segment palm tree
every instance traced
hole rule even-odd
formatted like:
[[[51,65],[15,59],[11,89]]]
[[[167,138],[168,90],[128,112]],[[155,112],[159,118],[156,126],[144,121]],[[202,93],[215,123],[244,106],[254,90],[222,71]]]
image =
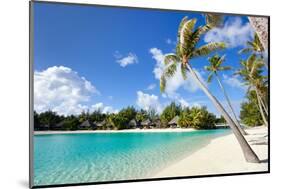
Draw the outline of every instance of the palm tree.
[[[226,71],[231,69],[231,67],[227,66],[222,66],[222,64],[225,60],[225,56],[219,57],[221,56],[215,55],[209,58],[208,59],[210,63],[210,65],[209,66],[205,66],[205,70],[209,71],[210,72],[207,82],[209,83],[211,82],[214,75],[224,95],[228,105],[234,117],[234,122],[235,120],[236,125],[240,131],[243,135],[247,135],[247,134],[242,128],[238,120],[233,107],[228,96],[224,87],[218,74],[219,71]]]
[[[267,127],[268,123],[266,118],[265,113],[266,113],[268,117],[268,110],[265,102],[264,101],[265,96],[263,92],[266,87],[265,84],[266,84],[265,80],[264,82],[265,76],[262,76],[262,70],[263,64],[261,60],[257,59],[256,55],[252,54],[246,61],[241,61],[240,63],[242,67],[234,74],[239,74],[243,79],[245,81],[245,85],[248,85],[250,89],[254,89],[256,93],[258,102],[259,109],[262,116],[264,122]]]
[[[224,117],[231,128],[240,145],[243,152],[245,158],[247,162],[253,162],[257,163],[260,162],[257,156],[248,143],[238,128],[235,123],[221,104],[211,93],[205,85],[200,79],[197,74],[193,69],[190,63],[190,60],[197,57],[205,56],[217,50],[223,49],[226,47],[224,43],[215,42],[209,43],[199,47],[197,47],[201,36],[212,28],[212,26],[208,24],[195,28],[196,19],[189,19],[186,17],[184,17],[181,22],[179,27],[178,36],[178,41],[175,54],[169,54],[165,56],[164,61],[166,68],[163,73],[161,77],[160,84],[160,89],[162,93],[165,89],[166,85],[166,79],[173,76],[178,68],[178,64],[180,64],[181,73],[185,80],[187,72],[188,70],[190,74],[195,80],[209,99],[210,99],[217,109]]]
[[[253,40],[254,41],[248,41],[247,43],[247,47],[239,51],[239,53],[249,53],[249,52],[254,54],[256,55],[260,55],[261,59],[265,58],[263,56],[264,51],[265,51],[263,46],[256,32]],[[264,64],[267,69],[268,69],[268,66],[265,60],[264,63]]]

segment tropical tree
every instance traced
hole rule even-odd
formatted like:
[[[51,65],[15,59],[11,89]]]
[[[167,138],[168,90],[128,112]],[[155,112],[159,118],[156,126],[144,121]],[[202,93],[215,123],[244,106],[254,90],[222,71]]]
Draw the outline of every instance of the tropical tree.
[[[267,93],[264,91],[267,91],[266,81],[266,77],[262,75],[263,69],[262,71],[263,64],[261,59],[257,58],[255,54],[252,54],[245,62],[244,60],[240,62],[241,66],[241,68],[235,73],[240,75],[243,79],[245,81],[245,85],[249,86],[249,89],[253,89],[256,93],[258,101],[259,109],[263,119],[265,125],[267,126],[268,124],[267,120],[266,115],[268,116],[268,111],[266,103],[266,99]]]
[[[167,126],[169,121],[171,121],[174,117],[178,115],[179,117],[181,110],[181,106],[176,104],[175,102],[171,102],[171,104],[165,107],[164,111],[163,109],[161,116],[160,114],[161,123],[166,127]]]
[[[209,58],[208,59],[210,64],[209,66],[205,66],[205,70],[209,71],[210,73],[208,77],[207,81],[209,84],[212,80],[214,76],[215,77],[219,85],[219,86],[225,97],[225,98],[233,116],[234,120],[240,131],[243,135],[247,135],[247,134],[242,128],[238,120],[233,107],[231,103],[230,99],[221,81],[220,77],[218,73],[220,71],[226,71],[231,69],[231,67],[229,66],[222,66],[222,64],[225,60],[225,56],[220,57],[219,55],[215,55]]]
[[[179,117],[178,124],[182,127],[191,127],[197,129],[211,129],[215,128],[215,125],[216,119],[215,115],[207,111],[206,107],[192,107],[191,109],[187,108],[184,109],[181,113]]]
[[[198,84],[206,95],[210,99],[217,109],[224,117],[231,128],[241,147],[245,157],[246,161],[251,162],[260,162],[256,154],[251,148],[235,123],[219,101],[216,98],[209,90],[206,86],[203,81],[201,81],[197,74],[193,69],[189,61],[194,58],[208,55],[213,52],[217,50],[223,49],[226,47],[224,43],[216,42],[209,43],[202,46],[198,47],[198,43],[202,35],[204,34],[213,27],[207,23],[206,25],[195,27],[196,19],[189,19],[186,17],[184,17],[181,22],[179,27],[178,36],[178,41],[175,54],[169,54],[165,56],[164,61],[166,67],[161,77],[160,84],[160,88],[162,92],[165,90],[166,84],[166,79],[172,77],[176,72],[178,68],[178,64],[180,64],[180,68],[183,78],[186,79],[187,71],[188,71]]]
[[[265,51],[263,46],[256,32],[253,40],[254,41],[248,41],[247,43],[247,47],[246,47],[238,52],[241,53],[251,53],[257,55],[261,57],[261,59],[264,59],[263,55]],[[265,60],[263,62],[266,68],[268,69],[268,66]]]
[[[248,99],[241,104],[240,116],[241,122],[249,126],[257,126],[263,124],[263,120],[261,114],[259,110],[258,101],[256,94],[257,93],[253,90],[248,90],[246,97]]]

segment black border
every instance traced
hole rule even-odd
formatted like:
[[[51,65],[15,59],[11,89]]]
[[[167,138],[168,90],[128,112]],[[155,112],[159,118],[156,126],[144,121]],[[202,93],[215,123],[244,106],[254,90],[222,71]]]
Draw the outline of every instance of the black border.
[[[29,3],[29,188],[42,188],[65,187],[73,186],[96,185],[102,184],[123,183],[139,182],[148,181],[153,181],[170,180],[179,179],[202,178],[218,177],[229,176],[250,175],[257,174],[266,174],[270,173],[270,15],[261,15],[247,14],[233,13],[215,12],[201,11],[183,10],[179,10],[158,8],[136,7],[130,6],[110,5],[106,5],[83,3],[78,3],[60,2],[52,1],[30,0]],[[76,183],[62,184],[44,185],[40,185],[34,186],[33,179],[33,131],[33,105],[34,107],[33,98],[33,58],[34,54],[33,53],[34,48],[33,39],[34,35],[33,30],[34,29],[33,24],[34,15],[33,14],[33,3],[42,3],[57,4],[70,5],[89,6],[102,7],[115,8],[136,9],[149,10],[172,11],[179,12],[186,13],[184,12],[199,13],[213,13],[231,15],[243,16],[247,16],[264,17],[268,19],[268,95],[268,105],[269,109],[268,122],[269,122],[268,129],[268,171],[251,172],[231,173],[220,174],[200,175],[191,176],[171,177],[156,178],[142,179],[126,180],[110,181],[96,182]]]

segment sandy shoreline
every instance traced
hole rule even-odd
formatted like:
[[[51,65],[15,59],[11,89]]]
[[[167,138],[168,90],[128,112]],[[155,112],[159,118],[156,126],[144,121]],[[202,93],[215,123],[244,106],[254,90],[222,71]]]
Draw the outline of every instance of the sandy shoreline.
[[[165,177],[190,176],[200,175],[221,174],[230,173],[253,172],[268,171],[268,140],[267,136],[268,132],[268,127],[258,127],[245,130],[250,134],[245,137],[262,162],[258,164],[254,163],[247,163],[244,159],[242,151],[239,146],[238,142],[233,134],[228,135],[217,138],[211,141],[210,144],[179,161],[165,168],[153,176],[154,178]]]
[[[68,131],[34,131],[34,135],[40,135],[57,134],[73,134],[94,133],[129,133],[146,132],[189,132],[196,131],[195,129],[191,128],[168,128],[166,129],[134,129],[116,130],[86,130]]]

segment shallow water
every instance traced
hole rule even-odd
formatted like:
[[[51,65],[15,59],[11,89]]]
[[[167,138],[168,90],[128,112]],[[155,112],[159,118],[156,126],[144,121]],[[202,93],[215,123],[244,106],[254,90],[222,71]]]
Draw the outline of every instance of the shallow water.
[[[221,129],[217,130],[210,130],[186,132],[145,133],[144,132],[136,133],[102,133],[80,134],[61,134],[39,135],[34,136],[34,185],[64,184],[77,183],[106,181],[140,179],[149,178],[158,171],[170,164],[181,159],[204,146],[208,144],[210,140],[216,137],[228,134],[230,131],[226,129]]]

